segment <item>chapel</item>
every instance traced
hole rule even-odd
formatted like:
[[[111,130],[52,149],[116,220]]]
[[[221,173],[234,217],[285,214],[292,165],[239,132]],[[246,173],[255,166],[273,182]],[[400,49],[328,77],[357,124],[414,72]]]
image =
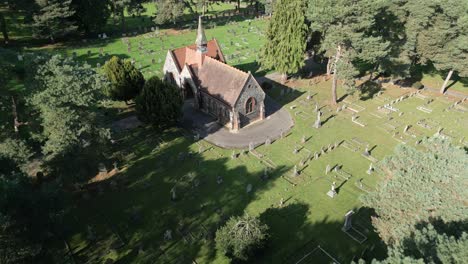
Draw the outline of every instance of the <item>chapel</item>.
[[[163,69],[165,81],[171,82],[180,88],[182,94],[185,100],[193,100],[195,108],[215,117],[218,122],[234,132],[254,122],[265,119],[265,108],[264,104],[265,94],[256,80],[250,72],[247,73],[227,64],[225,57],[217,40],[213,38],[212,40],[207,41],[202,22],[202,17],[199,17],[198,27],[196,40],[194,44],[168,51]]]

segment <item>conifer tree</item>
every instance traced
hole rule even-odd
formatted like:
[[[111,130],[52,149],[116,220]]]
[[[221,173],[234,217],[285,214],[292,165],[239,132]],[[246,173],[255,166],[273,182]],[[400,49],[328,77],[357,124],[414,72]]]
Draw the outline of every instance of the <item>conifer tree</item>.
[[[465,186],[468,173],[468,156],[465,150],[453,146],[446,140],[439,137],[435,137],[425,141],[419,146],[423,149],[418,149],[405,145],[397,146],[394,155],[386,158],[377,167],[385,174],[385,178],[375,191],[363,197],[363,204],[376,210],[377,217],[373,218],[373,224],[380,236],[387,245],[401,244],[401,240],[411,235],[415,230],[417,224],[421,222],[430,222],[435,219],[439,219],[445,222],[458,221],[463,221],[468,213],[468,208],[461,197],[468,197],[468,191]]]
[[[141,92],[136,99],[136,109],[141,120],[151,123],[157,126],[164,126],[172,124],[181,116],[183,100],[180,90],[179,88],[154,76],[147,80]]]
[[[275,11],[268,25],[266,36],[267,41],[262,50],[262,56],[260,62],[263,68],[271,68],[281,73],[283,82],[287,81],[287,74],[296,73],[304,66],[304,55],[306,47],[306,39],[307,27],[305,23],[305,4],[303,0],[277,0]]]
[[[56,38],[64,36],[76,31],[78,27],[74,23],[71,19],[75,12],[71,7],[71,0],[36,0],[37,3],[40,9],[34,16],[34,21],[33,28],[34,36],[40,38],[46,38],[51,40],[51,42],[54,42]]]
[[[310,0],[308,7],[308,18],[311,22],[311,30],[320,32],[323,38],[321,44],[321,50],[329,59],[327,69],[327,73],[333,73],[332,90],[332,103],[337,104],[337,84],[338,80],[342,80],[344,86],[349,90],[355,89],[354,78],[359,73],[354,61],[359,60],[374,64],[381,59],[387,56],[389,44],[380,37],[372,35],[372,26],[375,21],[375,16],[380,5],[370,0],[358,0],[350,2],[347,0]]]
[[[103,92],[107,95],[116,100],[121,100],[126,102],[134,98],[139,94],[142,89],[145,82],[144,78],[141,72],[137,69],[134,66],[129,60],[122,60],[119,58],[114,56],[108,61],[107,61],[103,67],[104,73],[112,85],[110,86],[105,86],[106,90]]]

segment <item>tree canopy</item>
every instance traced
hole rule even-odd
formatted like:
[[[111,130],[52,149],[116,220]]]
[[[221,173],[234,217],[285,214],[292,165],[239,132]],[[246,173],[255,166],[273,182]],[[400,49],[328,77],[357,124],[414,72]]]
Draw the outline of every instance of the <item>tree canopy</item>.
[[[422,145],[420,150],[406,145],[400,145],[395,150],[395,154],[384,159],[379,165],[380,170],[387,176],[379,185],[377,190],[363,197],[362,202],[367,206],[375,209],[377,215],[372,222],[383,241],[389,245],[401,243],[402,239],[411,235],[418,223],[422,221],[431,222],[432,219],[440,219],[445,222],[464,220],[468,214],[468,209],[462,197],[467,197],[468,192],[463,183],[467,181],[468,169],[468,156],[465,150],[452,146],[448,141],[439,137],[426,140]]]
[[[136,108],[140,117],[144,121],[149,122],[158,126],[162,126],[173,123],[181,116],[183,100],[180,90],[175,86],[156,77],[151,77],[145,84],[140,94],[136,99]]]
[[[83,148],[87,146],[91,143],[108,136],[108,132],[101,127],[93,110],[97,105],[102,96],[102,92],[109,84],[107,80],[87,64],[83,65],[75,62],[71,59],[57,55],[52,57],[43,64],[38,66],[34,76],[36,86],[29,99],[29,104],[39,112],[41,122],[42,132],[40,137],[44,140],[43,153],[49,157],[53,157],[57,155],[61,155],[75,148]]]
[[[131,61],[127,60],[123,60],[115,56],[108,60],[103,67],[104,73],[112,85],[108,86],[104,86],[105,90],[104,91],[105,94],[116,100],[128,101],[136,97],[140,92],[145,82],[144,78],[141,72],[133,65]]]
[[[36,0],[37,3],[40,9],[34,16],[34,23],[33,25],[34,35],[39,38],[47,38],[54,42],[56,38],[65,36],[71,33],[76,31],[78,27],[75,24],[71,19],[71,18],[75,13],[71,5],[71,0]]]
[[[287,74],[296,73],[301,69],[304,64],[304,56],[306,45],[306,40],[307,26],[305,23],[305,2],[302,0],[278,0],[276,3],[276,11],[269,22],[266,34],[267,41],[262,50],[261,65],[265,68],[272,68],[283,74],[283,81],[286,81]]]
[[[267,231],[269,226],[262,224],[258,218],[247,215],[241,217],[231,217],[224,226],[219,229],[216,233],[216,248],[226,255],[226,256],[241,260],[248,260],[254,252],[256,250],[262,248],[265,244],[268,237]]]

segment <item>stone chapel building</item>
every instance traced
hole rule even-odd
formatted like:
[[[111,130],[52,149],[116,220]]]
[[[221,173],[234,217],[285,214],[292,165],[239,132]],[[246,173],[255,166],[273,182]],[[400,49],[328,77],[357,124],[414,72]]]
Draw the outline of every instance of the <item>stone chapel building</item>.
[[[203,27],[201,18],[200,16],[197,36],[195,44],[168,51],[163,70],[165,75],[164,79],[175,84],[181,89],[184,99],[193,99],[196,108],[217,118],[218,122],[225,126],[234,132],[247,125],[265,118],[265,108],[264,104],[265,94],[260,86],[250,72],[246,73],[227,64],[222,51],[216,39],[207,41]]]

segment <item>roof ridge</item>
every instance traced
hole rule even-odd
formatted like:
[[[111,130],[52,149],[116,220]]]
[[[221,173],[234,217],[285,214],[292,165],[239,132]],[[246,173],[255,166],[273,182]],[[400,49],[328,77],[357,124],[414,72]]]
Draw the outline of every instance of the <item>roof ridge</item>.
[[[224,63],[220,61],[215,59],[208,56],[207,55],[205,59],[210,59],[208,60],[214,61],[220,64],[225,65],[232,69],[236,70],[237,72],[247,75],[248,77],[250,73],[251,75],[251,73],[246,72],[239,69],[226,63]]]

